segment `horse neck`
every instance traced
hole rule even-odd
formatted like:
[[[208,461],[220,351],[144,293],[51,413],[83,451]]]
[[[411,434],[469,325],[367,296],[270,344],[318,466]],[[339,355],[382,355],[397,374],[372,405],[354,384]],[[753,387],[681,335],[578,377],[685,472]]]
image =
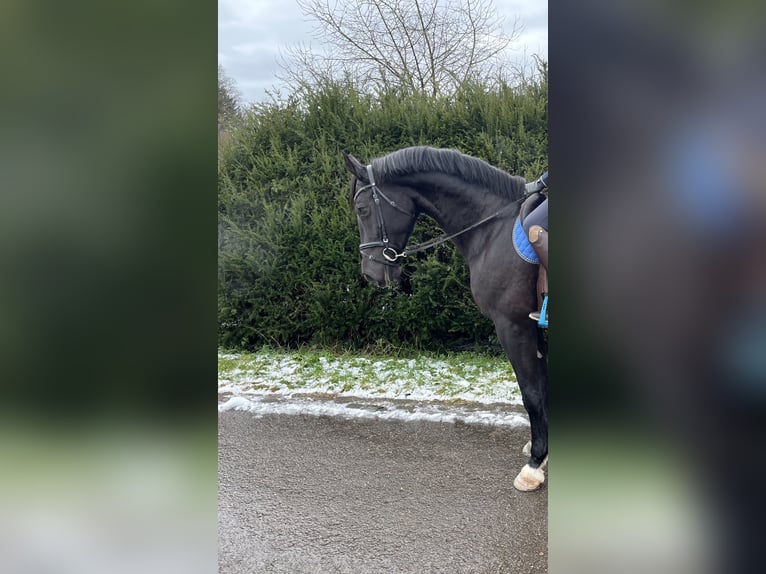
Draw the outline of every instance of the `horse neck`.
[[[457,233],[506,206],[510,200],[499,197],[476,185],[467,184],[460,179],[450,176],[445,176],[417,182],[413,189],[417,195],[415,200],[421,212],[434,219],[447,234]],[[466,257],[478,248],[482,250],[486,239],[485,233],[471,231],[453,240]],[[485,232],[491,224],[490,222],[478,229]]]

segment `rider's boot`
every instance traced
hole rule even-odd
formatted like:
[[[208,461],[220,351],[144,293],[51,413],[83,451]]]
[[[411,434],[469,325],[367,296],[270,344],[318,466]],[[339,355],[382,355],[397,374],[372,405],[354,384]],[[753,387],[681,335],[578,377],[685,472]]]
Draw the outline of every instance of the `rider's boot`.
[[[548,263],[548,233],[544,228],[535,225],[530,228],[528,235],[529,240],[540,260],[541,266],[538,284],[538,294],[543,301],[548,293],[547,277]],[[540,322],[541,309],[540,311],[533,312],[529,315],[534,321]],[[547,323],[547,316],[544,321]]]

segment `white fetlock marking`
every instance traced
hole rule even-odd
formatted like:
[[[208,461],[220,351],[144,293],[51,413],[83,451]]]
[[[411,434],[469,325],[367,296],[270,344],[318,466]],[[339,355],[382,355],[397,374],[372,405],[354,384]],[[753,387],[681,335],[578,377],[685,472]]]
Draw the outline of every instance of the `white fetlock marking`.
[[[545,480],[545,475],[541,467],[533,468],[528,464],[526,464],[514,480],[513,486],[518,490],[526,492],[536,490]]]
[[[527,456],[531,456],[531,448],[532,444],[530,439],[524,446],[521,453]]]
[[[548,457],[547,455],[541,464],[540,464],[539,468],[543,470],[545,470],[546,467],[548,462]]]

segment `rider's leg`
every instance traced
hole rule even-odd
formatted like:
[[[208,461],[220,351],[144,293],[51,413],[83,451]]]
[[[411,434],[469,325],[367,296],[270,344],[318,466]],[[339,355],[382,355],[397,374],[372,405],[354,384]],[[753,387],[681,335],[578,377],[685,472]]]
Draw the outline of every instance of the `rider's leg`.
[[[542,266],[547,270],[548,268],[548,232],[542,227],[538,225],[534,225],[529,229],[528,236],[530,242],[540,260]]]
[[[548,260],[548,239],[547,235],[548,221],[548,201],[547,199],[542,203],[527,216],[524,221],[524,229],[532,246],[537,254],[541,262],[541,267],[538,284],[538,295],[541,295],[540,302],[548,292],[547,278]],[[540,311],[529,314],[532,319],[539,321],[540,315]]]
[[[524,231],[529,236],[530,231],[533,226],[539,226],[546,230],[548,229],[548,200],[547,198],[527,215],[523,222]]]

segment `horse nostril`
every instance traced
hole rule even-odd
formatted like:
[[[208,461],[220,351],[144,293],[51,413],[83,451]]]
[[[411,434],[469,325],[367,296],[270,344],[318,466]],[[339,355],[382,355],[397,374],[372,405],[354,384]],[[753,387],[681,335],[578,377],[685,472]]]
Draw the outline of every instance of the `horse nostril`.
[[[370,283],[376,283],[376,281],[373,277],[366,273],[363,273],[363,276],[366,281]]]

